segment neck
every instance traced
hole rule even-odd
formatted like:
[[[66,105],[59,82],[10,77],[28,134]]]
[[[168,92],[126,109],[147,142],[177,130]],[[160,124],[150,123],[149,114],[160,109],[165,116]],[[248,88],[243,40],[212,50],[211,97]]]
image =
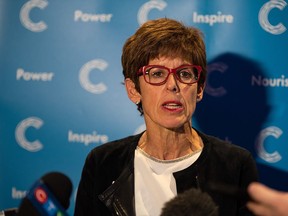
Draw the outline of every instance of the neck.
[[[142,136],[139,142],[138,146],[144,151],[148,154],[156,158],[163,160],[169,160],[178,158],[194,152],[202,148],[202,142],[196,131],[189,125],[189,127],[186,127],[181,130],[169,130],[167,129],[163,130],[159,133],[155,133],[154,129],[152,131],[148,129]]]

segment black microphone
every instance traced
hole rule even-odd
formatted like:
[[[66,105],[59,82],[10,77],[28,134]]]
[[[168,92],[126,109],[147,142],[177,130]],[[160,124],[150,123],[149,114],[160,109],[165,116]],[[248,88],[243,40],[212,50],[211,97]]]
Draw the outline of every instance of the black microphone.
[[[70,198],[72,191],[72,183],[68,177],[63,174],[59,172],[52,172],[45,175],[33,184],[32,188],[29,191],[26,196],[22,201],[18,210],[17,216],[41,216],[39,215],[46,216],[64,216],[68,215],[66,212],[70,204]]]
[[[15,208],[9,208],[11,209],[7,209],[0,211],[0,216],[16,216],[17,210],[19,209]]]
[[[177,194],[175,197],[165,203],[164,204],[163,208],[162,208],[160,216],[192,216],[190,215],[197,216],[219,216],[218,207],[214,202],[212,198],[206,193],[199,190],[201,189],[191,188],[181,193]]]

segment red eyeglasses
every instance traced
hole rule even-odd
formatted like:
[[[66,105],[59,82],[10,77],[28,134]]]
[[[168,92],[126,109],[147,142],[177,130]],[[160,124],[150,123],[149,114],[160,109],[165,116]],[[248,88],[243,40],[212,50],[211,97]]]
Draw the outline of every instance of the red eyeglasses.
[[[143,75],[146,82],[152,85],[162,85],[167,82],[168,78],[170,74],[174,74],[177,80],[182,83],[187,84],[193,84],[199,81],[200,75],[202,71],[202,67],[197,65],[190,65],[186,64],[188,65],[182,65],[178,67],[173,69],[158,65],[150,65],[144,66],[140,68],[137,74],[139,76]]]

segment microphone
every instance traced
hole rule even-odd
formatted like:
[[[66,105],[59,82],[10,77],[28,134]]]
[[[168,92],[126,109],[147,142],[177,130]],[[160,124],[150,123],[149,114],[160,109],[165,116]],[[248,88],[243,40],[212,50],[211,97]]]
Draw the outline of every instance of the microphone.
[[[203,192],[198,189],[194,188],[192,188],[187,190],[182,193],[178,194],[173,198],[165,203],[161,211],[161,212],[160,216],[192,216],[190,215],[197,216],[219,216],[218,207],[207,193]]]
[[[11,209],[7,209],[0,211],[0,216],[16,216],[17,210],[17,208],[9,208]]]
[[[45,175],[35,182],[24,199],[22,201],[18,210],[17,216],[37,216],[41,215],[46,216],[69,216],[66,212],[70,204],[70,198],[72,191],[72,183],[68,177],[63,174],[59,172],[52,172]]]

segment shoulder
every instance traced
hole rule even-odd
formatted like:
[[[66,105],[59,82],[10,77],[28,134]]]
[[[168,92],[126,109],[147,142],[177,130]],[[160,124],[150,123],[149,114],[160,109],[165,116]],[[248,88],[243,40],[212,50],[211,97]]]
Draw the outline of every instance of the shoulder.
[[[204,147],[202,153],[199,158],[199,166],[204,167],[206,172],[211,174],[211,181],[218,182],[222,182],[224,177],[227,181],[227,183],[231,184],[231,181],[238,182],[240,187],[246,187],[250,182],[258,180],[258,173],[255,161],[252,155],[249,151],[242,147],[218,138],[213,136],[198,132],[204,143]]]
[[[131,154],[135,149],[141,136],[141,133],[137,135],[129,136],[124,138],[112,141],[96,147],[90,151],[90,152],[87,157],[88,160],[95,159],[97,158],[98,162],[100,160],[106,160],[109,158],[114,158],[116,159],[120,157],[124,157],[128,154]]]
[[[243,158],[243,160],[250,158],[252,159],[252,156],[250,152],[246,149],[242,147],[229,142],[218,138],[214,136],[208,135],[201,132],[198,132],[203,141],[204,145],[204,149],[206,149],[211,155],[211,153],[216,156],[228,159],[230,158],[233,159],[239,159]]]

